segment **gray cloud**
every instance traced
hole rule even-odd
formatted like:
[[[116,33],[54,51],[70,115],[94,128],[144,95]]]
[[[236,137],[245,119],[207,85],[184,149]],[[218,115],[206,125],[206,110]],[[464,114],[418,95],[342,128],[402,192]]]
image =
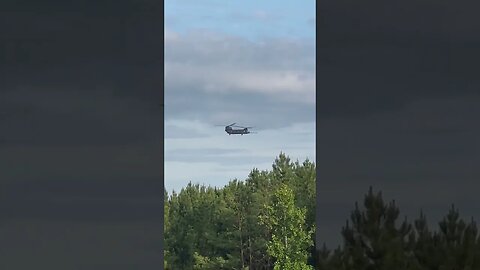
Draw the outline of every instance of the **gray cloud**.
[[[206,31],[188,32],[184,34],[179,34],[167,29],[165,33],[165,114],[166,127],[165,156],[165,170],[166,188],[178,190],[189,181],[205,184],[221,186],[234,178],[245,179],[253,168],[269,169],[274,159],[282,150],[294,158],[304,159],[307,155],[314,160],[314,135],[315,87],[314,62],[315,58],[314,41],[308,40],[266,39],[254,42],[238,37]],[[254,126],[258,134],[243,136],[227,136],[221,125],[227,125],[233,122],[246,126]]]
[[[267,40],[262,43],[255,43],[236,37],[206,32],[192,33],[183,36],[167,30],[165,50],[165,109],[166,119],[185,119],[202,121],[206,123],[227,125],[233,121],[262,128],[283,127],[297,121],[310,121],[314,119],[314,100],[315,96],[314,83],[314,50],[312,42],[306,42],[282,40]]]
[[[314,87],[315,83],[314,68],[314,50],[312,42],[303,43],[298,41],[278,40],[266,40],[262,43],[254,43],[244,39],[206,32],[197,32],[183,36],[167,31],[165,49],[165,81],[166,93],[186,92],[190,93],[196,91],[226,96],[230,94],[238,92],[246,94],[251,93],[259,93],[264,95],[266,99],[283,98],[284,103],[291,100],[314,103]]]
[[[274,13],[263,10],[256,10],[252,12],[247,14],[238,12],[233,12],[228,16],[228,20],[234,22],[238,22],[242,23],[255,21],[255,23],[267,23],[271,24],[279,21],[285,18],[284,17],[284,16]]]
[[[313,58],[315,51],[314,44],[310,41],[279,39],[265,39],[255,42],[242,38],[218,33],[203,31],[188,32],[187,34],[181,35],[166,29],[166,35],[165,54],[167,65],[173,63],[182,63],[195,64],[203,66],[217,66],[219,71],[225,66],[241,68],[248,67],[255,69],[269,68],[278,71],[294,70],[307,72],[311,74],[315,63]],[[171,81],[171,77],[165,81]],[[195,40],[195,45],[191,44]]]
[[[258,168],[264,170],[270,170],[275,157],[282,151],[286,153],[293,159],[298,159],[302,161],[307,157],[311,160],[315,160],[315,154],[314,123],[299,123],[283,128],[277,128],[261,129],[257,134],[242,136],[227,136],[221,126],[216,132],[212,132],[208,125],[204,125],[191,121],[192,125],[200,130],[208,130],[211,135],[192,138],[166,138],[165,145],[165,180],[166,186],[169,191],[173,189],[178,190],[190,181],[211,185],[222,186],[234,178],[244,180],[253,168]]]
[[[207,161],[215,160],[216,161],[220,161],[219,157],[224,157],[230,154],[234,153],[235,155],[239,154],[240,155],[248,153],[247,149],[235,148],[226,149],[212,148],[204,148],[200,149],[177,149],[166,153],[171,161],[186,161],[186,162],[190,161],[198,160],[198,156],[203,156],[202,162]]]

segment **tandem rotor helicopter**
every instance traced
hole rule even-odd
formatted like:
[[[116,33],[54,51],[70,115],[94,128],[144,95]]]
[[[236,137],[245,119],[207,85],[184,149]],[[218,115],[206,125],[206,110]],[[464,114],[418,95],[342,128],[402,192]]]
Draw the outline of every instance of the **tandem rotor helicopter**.
[[[249,128],[254,128],[252,127],[248,127],[236,126],[236,123],[235,123],[225,126],[225,132],[229,135],[235,134],[239,134],[243,136],[245,134],[254,134],[257,132],[253,132],[249,131]],[[216,125],[219,126],[224,126],[222,125]],[[237,128],[239,129],[234,129]]]

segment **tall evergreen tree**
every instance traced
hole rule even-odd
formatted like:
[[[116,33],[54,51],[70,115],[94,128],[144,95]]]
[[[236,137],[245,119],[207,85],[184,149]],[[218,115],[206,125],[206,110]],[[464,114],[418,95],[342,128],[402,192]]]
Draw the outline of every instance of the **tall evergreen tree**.
[[[415,230],[411,232],[411,238],[413,238],[414,246],[414,254],[417,261],[423,270],[438,270],[440,264],[444,256],[441,251],[440,242],[438,236],[429,229],[426,217],[422,210],[420,214],[419,218],[414,221],[414,228]]]
[[[289,157],[282,152],[281,152],[277,158],[276,158],[274,163],[272,166],[272,184],[274,187],[278,187],[282,184],[286,184],[292,187],[294,181],[291,181],[295,178],[294,173],[294,165],[291,161]]]
[[[480,269],[480,263],[478,241],[478,233],[476,224],[473,220],[468,224],[459,217],[459,212],[453,205],[446,216],[439,224],[440,229],[439,233],[440,245],[440,255],[442,255],[442,261],[438,269],[440,270],[459,269]]]
[[[388,204],[384,203],[381,193],[374,194],[370,186],[369,193],[365,196],[364,203],[365,210],[361,211],[356,202],[355,209],[351,215],[351,227],[348,221],[342,232],[345,241],[344,245],[347,269],[376,269],[381,270],[412,269],[415,265],[411,250],[412,248],[409,239],[409,234],[411,230],[411,225],[406,220],[399,226],[395,225],[399,214],[399,210],[396,206],[394,201]]]

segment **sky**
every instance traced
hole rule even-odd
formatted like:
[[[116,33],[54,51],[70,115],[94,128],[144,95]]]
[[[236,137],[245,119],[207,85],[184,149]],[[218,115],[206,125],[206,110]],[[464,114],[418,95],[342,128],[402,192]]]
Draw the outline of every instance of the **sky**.
[[[161,78],[163,61],[161,51],[163,39],[160,2],[147,0],[137,1],[26,1],[1,1],[0,7],[0,143],[0,269],[32,269],[37,268],[57,270],[70,269],[114,270],[127,269],[158,269],[161,264],[162,218],[162,139]]]
[[[370,185],[376,191],[381,191],[386,201],[395,200],[400,209],[400,218],[407,216],[409,222],[418,217],[422,208],[431,228],[438,228],[437,223],[448,211],[453,203],[459,208],[461,217],[467,220],[472,216],[479,221],[478,180],[480,176],[480,127],[477,122],[480,117],[480,90],[479,67],[480,21],[475,16],[480,4],[472,1],[442,1],[420,0],[394,1],[368,0],[321,1],[317,30],[318,80],[317,97],[317,163],[319,170],[317,181],[317,242],[326,242],[328,247],[334,248],[341,243],[341,230],[358,200],[361,205]]]
[[[183,1],[165,0],[165,9],[165,186],[168,191],[178,191],[189,182],[221,187],[233,179],[245,180],[252,169],[270,170],[276,157],[283,151],[293,160],[315,160],[315,1],[304,1],[300,4],[289,1]],[[254,126],[257,133],[245,136],[228,136],[221,125],[228,125],[232,123],[243,126]]]

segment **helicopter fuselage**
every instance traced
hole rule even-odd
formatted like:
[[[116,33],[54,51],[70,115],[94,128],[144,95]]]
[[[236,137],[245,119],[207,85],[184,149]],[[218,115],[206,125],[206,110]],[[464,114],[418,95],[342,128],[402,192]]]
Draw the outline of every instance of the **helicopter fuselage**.
[[[244,134],[248,134],[251,132],[247,130],[249,129],[247,128],[239,129],[235,129],[229,126],[228,125],[225,129],[226,133],[228,133],[230,135],[234,134],[238,134],[242,135]]]

